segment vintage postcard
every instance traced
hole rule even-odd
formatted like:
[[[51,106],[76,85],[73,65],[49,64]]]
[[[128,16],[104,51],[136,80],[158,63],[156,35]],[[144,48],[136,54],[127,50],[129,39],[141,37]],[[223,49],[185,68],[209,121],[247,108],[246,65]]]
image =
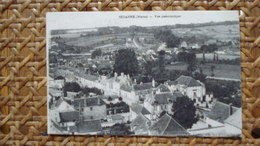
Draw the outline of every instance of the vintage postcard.
[[[159,12],[142,12],[56,12],[47,14],[47,33],[48,106],[48,134],[78,135],[134,135],[157,136],[190,136],[213,137],[242,137],[241,82],[239,22],[238,11],[191,11]]]

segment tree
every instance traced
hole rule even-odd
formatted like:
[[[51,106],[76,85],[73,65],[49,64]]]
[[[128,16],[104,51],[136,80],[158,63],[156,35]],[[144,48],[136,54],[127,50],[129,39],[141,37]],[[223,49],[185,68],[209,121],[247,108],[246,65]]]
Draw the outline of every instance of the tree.
[[[172,109],[173,113],[173,118],[185,128],[191,128],[193,124],[197,122],[198,120],[198,118],[196,116],[196,109],[194,105],[194,101],[193,101],[189,98],[186,96],[182,96],[184,97],[177,97],[175,102],[174,100]]]
[[[113,135],[127,135],[131,134],[130,129],[129,131],[129,127],[125,126],[127,125],[117,123],[111,127],[110,134]]]
[[[65,83],[63,90],[65,98],[67,95],[67,91],[72,92],[77,92],[81,91],[81,88],[79,84],[75,82],[68,82],[70,83]]]
[[[135,50],[127,49],[121,49],[120,51],[119,49],[115,56],[114,72],[121,73],[129,74],[131,76],[137,75],[138,73],[138,63],[136,55],[134,51]]]
[[[162,50],[160,51],[159,52],[159,62],[158,63],[160,72],[164,72],[165,70],[165,52],[166,51]]]
[[[196,57],[195,53],[183,52],[179,52],[181,53],[178,53],[177,57],[179,61],[182,61],[187,63],[188,64],[187,71],[192,72],[196,70]]]
[[[212,72],[211,76],[215,76],[214,72],[215,68],[215,66],[213,65],[211,65],[211,72]]]
[[[206,75],[205,75],[202,73],[195,72],[195,75],[194,73],[193,78],[202,82],[205,82],[206,80]]]
[[[66,79],[62,76],[58,76],[53,79],[57,80],[62,80]]]
[[[92,60],[93,59],[97,57],[97,56],[101,56],[102,54],[102,53],[101,49],[96,49],[98,50],[93,51],[91,55]]]
[[[167,47],[175,47],[179,46],[181,39],[173,34],[171,30],[172,29],[165,29],[167,30],[163,30],[155,31],[155,32],[154,36],[160,40],[166,43]]]
[[[112,101],[113,100],[111,96],[109,96],[107,100],[110,101]]]
[[[145,73],[147,75],[151,75],[152,74],[152,70],[154,66],[154,61],[152,61],[148,60],[144,65]]]
[[[196,61],[196,57],[195,53],[183,52],[179,52],[181,53],[178,53],[177,57],[178,61],[182,61],[187,63],[191,63]]]
[[[102,90],[99,89],[94,87],[93,88],[85,87],[82,89],[83,94],[87,95],[88,97],[89,93],[95,93],[97,95],[102,95]]]
[[[159,117],[160,118],[167,113],[167,112],[163,110],[160,114]]]

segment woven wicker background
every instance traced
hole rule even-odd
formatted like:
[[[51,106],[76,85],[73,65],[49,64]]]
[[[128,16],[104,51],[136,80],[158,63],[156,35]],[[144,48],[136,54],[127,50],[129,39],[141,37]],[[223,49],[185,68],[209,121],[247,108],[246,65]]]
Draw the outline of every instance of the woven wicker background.
[[[260,4],[259,0],[161,0],[145,0],[141,1],[133,0],[122,1],[116,0],[107,0],[101,2],[97,0],[13,0],[0,0],[0,102],[0,145],[92,145],[130,145],[128,144],[139,145],[167,145],[176,144],[191,145],[210,144],[214,145],[223,144],[243,145],[247,144],[252,145],[260,145],[260,139],[256,139],[251,136],[252,129],[256,128],[260,128],[260,77],[260,35]],[[124,10],[227,10],[240,10],[241,52],[243,103],[243,135],[242,139],[213,138],[197,138],[191,137],[187,138],[171,137],[173,138],[159,137],[137,137],[83,136],[51,136],[46,134],[47,129],[46,104],[46,61],[45,18],[46,12],[57,11],[112,11]]]

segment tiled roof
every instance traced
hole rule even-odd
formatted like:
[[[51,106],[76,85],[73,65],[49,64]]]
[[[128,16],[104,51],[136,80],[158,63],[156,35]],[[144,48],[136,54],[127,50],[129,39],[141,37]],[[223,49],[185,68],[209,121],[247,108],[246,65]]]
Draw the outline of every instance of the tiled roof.
[[[59,113],[61,121],[62,122],[67,122],[78,121],[79,119],[79,112],[77,111],[68,111],[64,112],[61,112]]]
[[[111,115],[111,118],[113,121],[118,120],[124,120],[124,116],[120,115],[116,115],[118,114],[114,115]]]
[[[177,84],[186,85],[188,87],[202,86],[200,83],[193,78],[189,76],[187,76],[181,75],[180,77],[175,80],[176,85]]]
[[[231,108],[230,107],[230,105],[217,101],[213,107],[212,108],[210,112],[209,112],[207,117],[214,120],[218,121],[222,123],[224,123],[224,122],[230,115],[230,108],[232,111],[232,113],[235,113],[238,109],[238,108],[231,106]]]
[[[60,98],[59,101],[61,101],[59,104],[59,106],[57,108],[58,111],[74,111],[74,108],[67,102]]]
[[[152,82],[148,82],[150,83],[146,83],[138,84],[134,85],[134,90],[145,90],[150,89],[155,87],[152,86]],[[155,83],[155,86],[159,85],[157,84],[159,83]]]
[[[91,106],[104,105],[105,103],[103,100],[97,97],[93,98],[86,98],[85,103],[86,101],[86,106]]]
[[[94,120],[90,121],[83,121],[79,122],[78,127],[78,132],[81,133],[94,132],[98,132],[102,130],[101,123],[101,121],[99,120]]]
[[[130,92],[133,90],[133,87],[129,85],[124,84],[119,88],[122,90]]]
[[[135,133],[135,134],[139,135],[137,134],[147,134],[148,132],[149,127],[148,124],[149,120],[144,116],[141,114],[139,114],[132,122],[130,126],[131,126],[131,127]]]
[[[150,128],[152,135],[169,136],[173,136],[177,135],[179,136],[184,135],[188,135],[188,132],[176,121],[170,116],[167,114],[165,114]]]
[[[177,96],[171,93],[163,93],[161,94],[156,94],[154,98],[154,102],[156,102],[158,104],[168,104],[170,99],[171,100],[173,101],[176,100]]]
[[[94,106],[103,105],[106,103],[99,97],[91,97],[87,98],[83,98],[75,99],[73,104],[75,108],[76,107],[80,107],[78,106],[82,107],[89,106]]]
[[[160,84],[157,88],[161,91],[159,92],[170,92],[170,89],[165,85],[164,84]]]
[[[98,80],[98,77],[93,75],[88,74],[80,72],[81,73],[74,73],[78,75],[78,76],[91,81],[95,81]]]
[[[82,107],[84,107],[84,99],[80,98],[79,99],[75,98],[73,104],[75,108]]]
[[[242,129],[242,110],[240,107],[236,112],[226,119],[224,122],[229,124],[240,129]]]
[[[141,105],[137,103],[133,103],[131,106],[132,112],[133,110],[136,114],[140,114],[140,113],[144,115],[151,114],[146,108]]]

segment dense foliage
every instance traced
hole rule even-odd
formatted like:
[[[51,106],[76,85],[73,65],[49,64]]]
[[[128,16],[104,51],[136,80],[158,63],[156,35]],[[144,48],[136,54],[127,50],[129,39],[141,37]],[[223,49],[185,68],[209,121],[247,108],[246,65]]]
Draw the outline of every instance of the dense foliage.
[[[180,43],[181,39],[173,34],[171,30],[172,29],[162,29],[164,30],[155,31],[155,37],[156,37],[160,40],[166,43],[167,47],[172,48],[170,47],[174,48],[172,47],[178,47]]]
[[[72,92],[77,92],[81,91],[81,88],[79,84],[75,82],[67,82],[69,83],[65,83],[63,90],[65,98],[67,95],[67,91]]]
[[[114,72],[128,74],[131,76],[137,75],[138,73],[138,63],[136,55],[134,50],[130,49],[121,49],[120,51],[119,49],[115,56]]]
[[[131,134],[130,129],[129,127],[124,124],[120,124],[118,123],[116,124],[111,127],[110,134],[113,135],[127,135]]]
[[[185,128],[191,128],[193,124],[197,122],[198,120],[198,118],[196,116],[196,109],[194,105],[194,103],[191,99],[186,96],[182,96],[184,97],[177,97],[176,101],[174,102],[173,103],[173,108],[172,108],[174,115],[173,113],[173,118],[180,124]]]
[[[102,53],[101,49],[96,49],[98,50],[93,51],[91,55],[92,60],[93,59],[97,57],[97,56],[101,56],[102,54]]]

